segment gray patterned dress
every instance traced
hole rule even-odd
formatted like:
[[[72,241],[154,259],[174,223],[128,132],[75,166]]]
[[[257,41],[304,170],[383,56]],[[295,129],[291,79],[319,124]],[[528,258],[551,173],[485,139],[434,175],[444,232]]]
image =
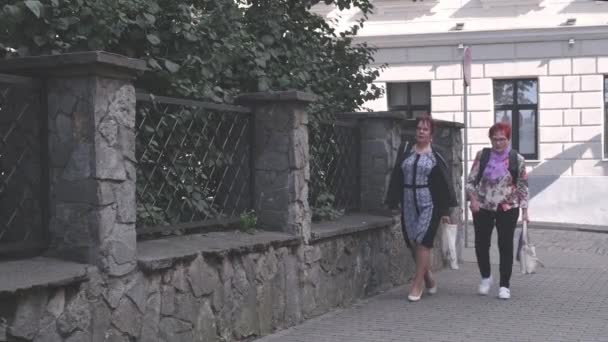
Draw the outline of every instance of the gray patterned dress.
[[[404,160],[401,166],[404,177],[404,201],[403,212],[406,230],[409,240],[418,243],[422,241],[430,225],[433,212],[433,204],[430,190],[428,186],[428,182],[431,171],[436,164],[436,159],[433,153],[423,153],[425,154],[412,153],[409,157]]]

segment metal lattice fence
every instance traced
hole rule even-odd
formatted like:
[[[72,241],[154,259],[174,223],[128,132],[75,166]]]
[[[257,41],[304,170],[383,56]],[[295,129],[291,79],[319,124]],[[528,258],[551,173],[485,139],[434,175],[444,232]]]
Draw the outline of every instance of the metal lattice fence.
[[[137,172],[137,234],[156,233],[175,233],[187,229],[202,228],[223,223],[234,222],[241,213],[252,207],[251,192],[251,111],[245,107],[222,105],[189,100],[137,94],[137,111],[136,156],[138,161]]]
[[[13,256],[32,253],[45,247],[47,225],[46,220],[48,182],[44,181],[46,179],[45,148],[46,130],[40,128],[46,126],[46,114],[41,111],[41,88],[38,81],[27,78],[0,74],[0,255],[9,254]]]
[[[312,208],[319,208],[329,204],[339,210],[353,211],[359,208],[360,183],[359,178],[360,169],[359,162],[359,134],[357,122],[349,122],[341,121],[331,122],[320,121],[310,132],[311,175],[310,190],[310,200]]]

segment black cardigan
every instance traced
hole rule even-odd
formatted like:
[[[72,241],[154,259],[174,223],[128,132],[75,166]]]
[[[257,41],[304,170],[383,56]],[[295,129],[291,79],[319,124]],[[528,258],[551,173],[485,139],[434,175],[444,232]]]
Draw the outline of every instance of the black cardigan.
[[[450,208],[458,205],[452,181],[448,171],[447,163],[436,146],[432,145],[432,150],[436,158],[437,162],[431,171],[428,181],[432,199],[433,205],[436,209],[439,216],[448,216]],[[400,146],[391,176],[388,189],[385,203],[392,209],[397,208],[399,203],[403,209],[404,174],[400,166],[406,158],[412,153],[414,144],[409,143],[410,148],[406,150],[406,142],[403,142]],[[404,225],[402,216],[402,226]]]

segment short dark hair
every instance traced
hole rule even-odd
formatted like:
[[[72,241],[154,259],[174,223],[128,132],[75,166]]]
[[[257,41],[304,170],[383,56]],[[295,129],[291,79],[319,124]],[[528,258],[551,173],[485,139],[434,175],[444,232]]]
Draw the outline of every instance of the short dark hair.
[[[491,137],[498,132],[502,132],[510,141],[511,137],[511,125],[505,122],[499,122],[490,127],[488,135],[489,138],[493,138]]]
[[[415,119],[416,127],[422,122],[422,123],[426,123],[429,127],[431,135],[434,131],[434,121],[430,113],[428,113],[420,116],[419,116]]]

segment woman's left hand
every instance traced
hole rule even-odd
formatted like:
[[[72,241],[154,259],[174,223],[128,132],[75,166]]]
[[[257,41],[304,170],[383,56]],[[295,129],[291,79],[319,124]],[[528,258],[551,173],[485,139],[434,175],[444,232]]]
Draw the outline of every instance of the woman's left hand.
[[[450,217],[448,216],[445,216],[441,217],[441,222],[445,224],[449,224],[450,222]]]
[[[527,210],[523,210],[522,213],[522,222],[530,223],[528,222],[530,222],[529,215]]]

